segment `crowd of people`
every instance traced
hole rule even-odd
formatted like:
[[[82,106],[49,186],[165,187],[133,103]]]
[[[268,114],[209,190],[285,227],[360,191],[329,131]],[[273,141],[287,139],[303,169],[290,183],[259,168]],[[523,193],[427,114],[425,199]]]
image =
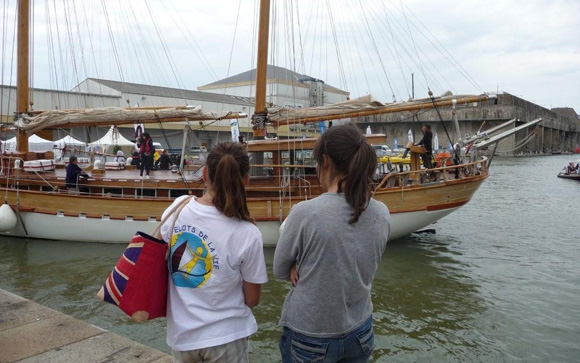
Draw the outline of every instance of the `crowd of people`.
[[[356,127],[345,125],[331,128],[317,140],[314,151],[317,173],[325,193],[316,198],[295,205],[284,224],[274,257],[274,276],[291,282],[291,288],[284,302],[280,324],[282,328],[279,346],[283,362],[308,361],[333,362],[368,362],[374,348],[374,335],[372,323],[371,285],[387,243],[390,230],[390,216],[386,206],[372,198],[372,178],[377,165],[375,151]],[[248,338],[259,329],[251,310],[259,303],[262,285],[268,281],[261,236],[248,210],[245,188],[250,172],[249,156],[242,144],[227,142],[214,145],[209,154],[202,175],[207,188],[203,197],[193,197],[189,201],[179,198],[164,212],[164,217],[182,203],[186,203],[175,221],[174,229],[169,222],[162,224],[159,237],[169,243],[168,265],[170,274],[167,313],[167,344],[172,348],[173,362],[248,362]]]

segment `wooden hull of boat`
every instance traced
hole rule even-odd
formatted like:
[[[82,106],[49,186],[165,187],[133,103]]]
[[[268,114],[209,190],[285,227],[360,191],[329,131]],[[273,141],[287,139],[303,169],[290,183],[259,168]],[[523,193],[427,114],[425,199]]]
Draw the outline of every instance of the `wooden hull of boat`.
[[[18,226],[5,234],[14,236],[47,239],[89,242],[127,243],[136,231],[152,232],[160,218],[161,214],[172,202],[168,199],[142,198],[144,199],[71,195],[64,194],[22,190],[18,192],[13,189],[0,189],[7,197],[7,201],[20,216]],[[399,238],[430,225],[468,202],[488,174],[469,178],[438,182],[409,188],[387,188],[378,190],[374,198],[388,205],[392,218],[391,239]],[[248,200],[249,208],[263,234],[265,246],[274,246],[278,238],[278,229],[283,218],[289,213],[291,206],[306,199],[307,198],[252,198]]]

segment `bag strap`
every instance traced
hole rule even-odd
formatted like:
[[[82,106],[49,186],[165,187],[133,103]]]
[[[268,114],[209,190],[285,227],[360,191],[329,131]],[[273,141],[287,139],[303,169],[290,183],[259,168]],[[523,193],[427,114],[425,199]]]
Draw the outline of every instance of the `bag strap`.
[[[171,215],[175,214],[170,231],[171,231],[173,231],[174,227],[179,215],[184,207],[185,207],[194,196],[190,196],[186,198],[182,201],[182,202],[175,206],[172,211],[165,216],[157,226],[153,232],[152,233],[153,238],[154,237],[158,237],[157,236],[161,228],[167,221]],[[171,232],[170,238],[173,233]]]

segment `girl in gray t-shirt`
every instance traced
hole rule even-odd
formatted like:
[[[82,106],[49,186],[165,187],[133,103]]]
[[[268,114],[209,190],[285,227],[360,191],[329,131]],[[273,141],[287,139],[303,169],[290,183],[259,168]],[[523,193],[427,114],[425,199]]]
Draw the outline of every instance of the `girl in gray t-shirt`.
[[[280,344],[283,362],[291,362],[293,354],[306,361],[319,360],[327,362],[352,359],[358,361],[368,360],[374,347],[374,334],[372,328],[372,306],[370,293],[373,279],[386,246],[390,229],[390,216],[386,206],[372,198],[372,177],[376,169],[377,161],[374,149],[356,127],[348,125],[329,128],[317,141],[314,151],[320,184],[327,192],[316,198],[300,203],[293,208],[287,219],[276,248],[274,260],[274,275],[279,278],[291,280],[293,286],[284,302],[280,323],[283,328]]]

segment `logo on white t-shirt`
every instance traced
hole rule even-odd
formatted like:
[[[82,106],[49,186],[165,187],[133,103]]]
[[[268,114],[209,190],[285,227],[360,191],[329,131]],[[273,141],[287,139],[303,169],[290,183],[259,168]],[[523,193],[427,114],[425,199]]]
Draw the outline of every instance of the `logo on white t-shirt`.
[[[215,254],[215,249],[211,247],[211,242],[208,242],[208,236],[194,227],[186,225],[176,226],[170,244],[170,254],[168,260],[169,269],[174,284],[179,287],[194,288],[200,288],[211,278],[214,268],[219,269],[218,261]]]

